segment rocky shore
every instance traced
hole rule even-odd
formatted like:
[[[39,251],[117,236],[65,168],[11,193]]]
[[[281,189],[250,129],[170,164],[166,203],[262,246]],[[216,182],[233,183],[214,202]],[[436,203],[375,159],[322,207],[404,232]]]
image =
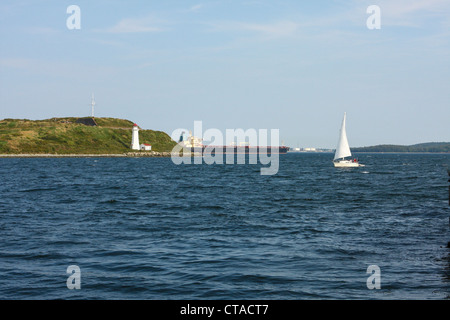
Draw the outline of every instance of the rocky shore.
[[[78,158],[87,157],[171,157],[172,153],[168,152],[158,152],[152,151],[150,152],[131,152],[120,154],[0,154],[0,158],[63,158],[70,157],[75,158],[80,157]]]

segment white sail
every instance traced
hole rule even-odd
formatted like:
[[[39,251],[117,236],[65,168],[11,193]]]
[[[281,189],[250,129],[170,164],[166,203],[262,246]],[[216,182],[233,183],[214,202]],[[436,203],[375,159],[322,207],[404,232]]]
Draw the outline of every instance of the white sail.
[[[346,113],[344,113],[344,117],[342,123],[339,139],[335,154],[334,160],[352,156],[351,155],[351,153],[346,133]]]

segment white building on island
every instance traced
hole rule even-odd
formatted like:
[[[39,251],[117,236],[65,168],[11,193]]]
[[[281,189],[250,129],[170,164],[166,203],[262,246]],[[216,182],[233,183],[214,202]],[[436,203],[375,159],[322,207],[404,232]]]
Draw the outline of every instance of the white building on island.
[[[149,144],[144,143],[140,145],[140,150],[145,151],[151,151],[152,147],[150,144]]]

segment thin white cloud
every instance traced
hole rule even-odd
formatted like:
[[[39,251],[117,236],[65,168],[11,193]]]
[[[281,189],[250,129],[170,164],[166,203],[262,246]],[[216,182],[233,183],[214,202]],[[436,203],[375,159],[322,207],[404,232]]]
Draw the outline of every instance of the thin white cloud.
[[[418,27],[423,25],[431,19],[435,21],[444,23],[448,20],[450,13],[450,1],[446,0],[398,0],[394,1],[390,0],[378,0],[376,4],[381,8],[381,17],[383,25],[403,26]]]
[[[60,30],[48,27],[29,27],[31,28],[27,28],[26,31],[31,34],[40,35],[53,35],[61,32],[60,31]]]
[[[256,33],[269,38],[276,38],[293,36],[297,32],[299,28],[299,24],[295,22],[291,21],[278,21],[280,22],[272,23],[261,24],[255,23],[233,22],[222,22],[209,24],[213,27],[213,31],[218,31],[247,32],[251,32]]]
[[[437,12],[450,7],[450,2],[447,0],[402,0],[390,1],[382,0],[378,2],[380,7],[384,7],[389,14],[399,16],[403,16],[420,11],[421,12]]]
[[[68,62],[43,59],[17,58],[0,58],[0,68],[3,68],[2,72],[5,72],[13,70],[20,70],[31,74],[43,76],[51,76],[65,78],[69,78],[77,76],[81,79],[87,75],[93,73],[99,75],[109,76],[117,73],[118,68],[117,67],[89,65],[76,62]]]
[[[108,28],[102,29],[98,29],[97,32],[113,33],[117,34],[124,33],[142,33],[157,32],[161,32],[165,30],[165,29],[159,26],[156,26],[157,21],[149,17],[143,18],[129,18],[123,19],[113,26]]]
[[[197,4],[195,5],[194,5],[188,9],[188,11],[193,12],[197,12],[205,6],[202,4]]]
[[[294,22],[290,21],[281,21],[281,22],[270,24],[242,24],[243,29],[259,32],[271,37],[282,37],[294,35],[298,28],[298,24]]]
[[[87,40],[101,45],[110,46],[114,46],[118,47],[127,45],[124,43],[126,42],[115,41],[111,40],[99,39],[94,39],[90,38],[92,39],[87,39]]]
[[[35,61],[31,59],[23,58],[0,58],[0,66],[5,68],[22,69],[26,69],[34,65]]]

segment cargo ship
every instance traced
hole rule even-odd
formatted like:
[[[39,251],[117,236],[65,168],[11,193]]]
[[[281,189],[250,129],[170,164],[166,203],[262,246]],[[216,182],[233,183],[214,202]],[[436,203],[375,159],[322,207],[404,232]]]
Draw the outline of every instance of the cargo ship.
[[[217,154],[259,154],[261,153],[270,154],[278,152],[278,154],[285,154],[291,149],[286,146],[252,146],[247,143],[241,143],[238,145],[216,146],[217,145],[203,145],[203,141],[199,138],[191,135],[191,133],[185,141],[184,137],[184,133],[182,133],[178,142],[184,148],[189,150],[194,153],[199,153],[204,154],[205,152],[212,155]]]

